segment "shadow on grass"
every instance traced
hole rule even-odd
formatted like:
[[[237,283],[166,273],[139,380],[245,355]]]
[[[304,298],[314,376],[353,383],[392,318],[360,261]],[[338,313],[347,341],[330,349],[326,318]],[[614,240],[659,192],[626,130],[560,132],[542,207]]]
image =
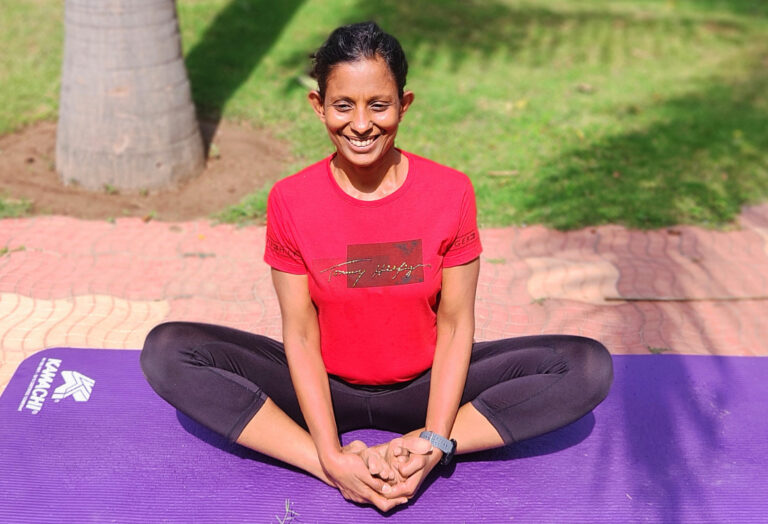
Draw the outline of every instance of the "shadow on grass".
[[[693,4],[697,5],[708,10],[718,10],[744,16],[755,16],[768,17],[768,3],[763,0],[692,0]]]
[[[656,123],[636,131],[611,137],[580,149],[567,152],[544,166],[514,189],[526,195],[517,206],[518,217],[524,222],[538,222],[561,229],[569,228],[573,224],[593,224],[621,223],[630,227],[651,228],[694,222],[722,226],[734,221],[742,205],[768,197],[768,107],[765,95],[768,90],[768,74],[760,68],[750,77],[736,84],[710,82],[700,91],[641,109],[633,108],[615,108],[626,118],[634,118],[633,112],[648,110],[657,114]],[[494,184],[493,180],[484,179],[479,183]],[[498,186],[497,191],[504,193],[506,187]]]
[[[629,28],[644,32],[673,33],[694,37],[697,27],[706,22],[684,14],[670,16],[657,6],[651,6],[644,12],[622,12],[605,9],[578,9],[566,10],[527,5],[517,6],[497,0],[445,0],[438,2],[427,0],[383,0],[372,2],[360,0],[343,23],[374,20],[384,29],[397,37],[411,60],[418,55],[421,65],[429,66],[438,55],[447,54],[454,69],[466,61],[490,56],[500,51],[531,64],[542,65],[549,63],[558,49],[570,46],[574,38],[590,41],[604,36],[617,28]],[[306,63],[306,56],[314,50],[308,49],[288,60],[285,65],[298,68]],[[317,27],[314,39],[319,46],[334,27]],[[743,27],[738,21],[731,20],[718,23],[718,30],[739,30]]]
[[[227,102],[247,79],[272,47],[304,0],[282,0],[278,2],[263,0],[231,0],[218,14],[195,47],[187,54],[186,62],[194,99],[202,118],[213,123],[202,127],[206,146],[210,143]]]

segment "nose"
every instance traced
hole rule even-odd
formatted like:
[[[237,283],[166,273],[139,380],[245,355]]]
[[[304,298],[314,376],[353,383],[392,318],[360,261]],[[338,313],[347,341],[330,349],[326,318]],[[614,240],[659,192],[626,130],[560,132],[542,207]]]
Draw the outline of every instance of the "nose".
[[[359,107],[355,109],[352,119],[351,125],[353,130],[358,134],[363,135],[368,133],[371,129],[371,119],[368,113],[367,108],[363,107]]]

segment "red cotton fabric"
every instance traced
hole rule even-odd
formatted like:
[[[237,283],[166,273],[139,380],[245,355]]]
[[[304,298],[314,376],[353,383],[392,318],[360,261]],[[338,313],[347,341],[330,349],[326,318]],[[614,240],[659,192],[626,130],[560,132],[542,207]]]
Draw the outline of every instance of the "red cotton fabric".
[[[396,191],[379,200],[363,201],[346,194],[335,181],[330,169],[331,156],[277,183],[270,193],[268,201],[265,261],[275,269],[294,274],[308,274],[310,295],[318,310],[322,357],[328,372],[350,383],[367,384],[388,384],[410,380],[431,367],[436,343],[436,314],[443,267],[457,266],[472,261],[482,250],[477,227],[475,197],[470,181],[463,173],[403,151],[410,163],[406,180]]]

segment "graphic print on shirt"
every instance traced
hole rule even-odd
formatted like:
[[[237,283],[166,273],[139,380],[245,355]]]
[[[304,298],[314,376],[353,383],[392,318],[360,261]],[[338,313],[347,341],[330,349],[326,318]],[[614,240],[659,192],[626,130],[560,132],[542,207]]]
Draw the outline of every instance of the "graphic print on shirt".
[[[345,278],[347,288],[363,288],[413,284],[424,282],[424,268],[432,265],[423,263],[422,248],[422,239],[405,241],[367,244],[353,244],[347,246],[347,255],[345,260],[322,267],[319,271],[320,275],[327,276],[328,282],[340,278]]]

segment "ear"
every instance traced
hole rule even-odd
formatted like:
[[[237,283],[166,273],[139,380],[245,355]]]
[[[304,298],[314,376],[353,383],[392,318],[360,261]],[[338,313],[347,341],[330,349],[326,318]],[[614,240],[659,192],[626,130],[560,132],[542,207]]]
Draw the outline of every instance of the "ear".
[[[325,120],[325,113],[323,100],[318,90],[313,90],[308,93],[307,97],[314,111],[320,120],[324,122]]]
[[[414,93],[411,91],[405,91],[400,101],[401,106],[400,108],[399,119],[401,120],[408,109],[413,102],[414,98]]]

